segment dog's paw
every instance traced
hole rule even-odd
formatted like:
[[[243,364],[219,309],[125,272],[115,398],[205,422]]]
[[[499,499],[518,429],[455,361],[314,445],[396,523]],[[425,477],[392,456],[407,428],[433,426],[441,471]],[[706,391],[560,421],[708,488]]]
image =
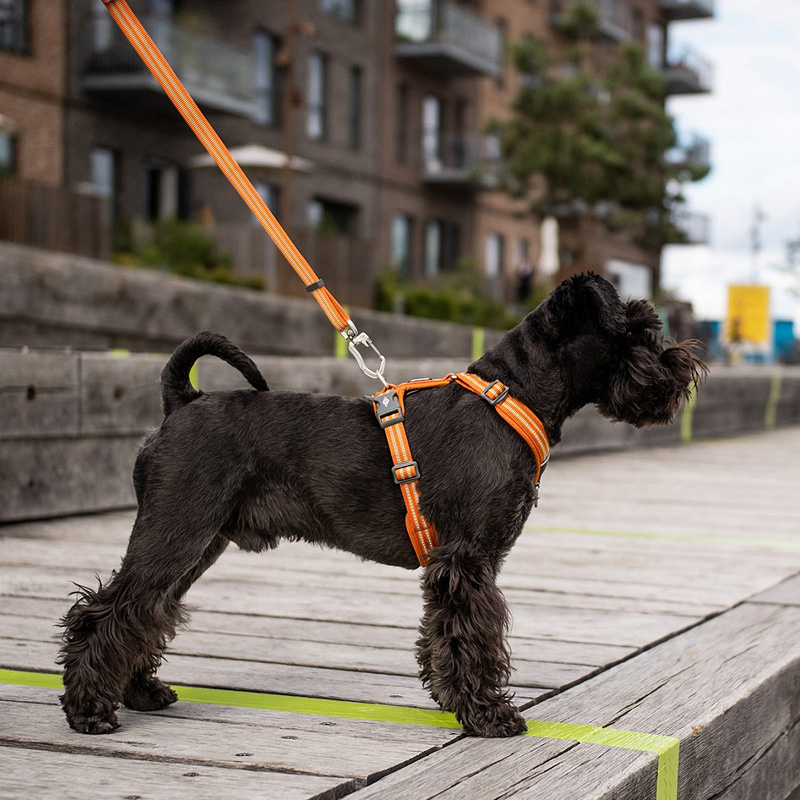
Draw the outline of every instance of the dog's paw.
[[[144,681],[130,683],[124,692],[122,701],[125,707],[134,710],[143,712],[160,710],[179,700],[177,694],[169,687],[156,678],[149,678]]]
[[[527,729],[526,721],[515,707],[510,703],[468,709],[461,721],[465,734],[486,738],[501,738],[515,736],[525,733]]]
[[[116,714],[112,713],[110,715],[102,716],[68,716],[68,720],[71,728],[81,733],[94,735],[110,733],[118,728],[119,724]]]

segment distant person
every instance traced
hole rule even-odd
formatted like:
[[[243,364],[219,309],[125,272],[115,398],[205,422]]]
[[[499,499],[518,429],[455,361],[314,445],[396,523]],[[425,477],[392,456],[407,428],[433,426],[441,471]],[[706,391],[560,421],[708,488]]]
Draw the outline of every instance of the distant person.
[[[516,272],[517,279],[516,296],[517,302],[523,306],[529,301],[532,295],[533,269],[527,261],[523,261],[519,263]]]

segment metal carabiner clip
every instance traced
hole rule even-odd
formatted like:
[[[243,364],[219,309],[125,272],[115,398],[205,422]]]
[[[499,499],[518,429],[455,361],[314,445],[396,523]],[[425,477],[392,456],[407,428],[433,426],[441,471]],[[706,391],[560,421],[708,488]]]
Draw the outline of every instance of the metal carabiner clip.
[[[355,335],[343,334],[348,342],[348,349],[355,359],[361,372],[372,379],[379,379],[385,388],[389,385],[384,377],[384,372],[386,364],[386,360],[365,332],[358,333],[356,328]],[[366,364],[362,355],[357,348],[360,345],[371,348],[380,360],[380,365],[376,370],[370,369]]]

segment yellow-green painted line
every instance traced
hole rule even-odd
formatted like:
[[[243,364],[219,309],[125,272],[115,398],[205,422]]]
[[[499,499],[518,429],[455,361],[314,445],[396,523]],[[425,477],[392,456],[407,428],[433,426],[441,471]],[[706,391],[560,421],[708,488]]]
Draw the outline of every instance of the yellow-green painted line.
[[[673,541],[718,545],[727,547],[733,546],[794,551],[800,550],[800,540],[743,538],[724,536],[660,533],[598,529],[590,529],[574,527],[526,525],[524,530],[533,532],[546,533],[563,533],[621,538]]]
[[[770,392],[765,413],[765,429],[772,430],[776,427],[777,409],[780,401],[783,378],[783,373],[779,371],[773,373],[771,381]]]
[[[472,360],[474,361],[480,359],[483,355],[485,351],[485,329],[480,327],[474,327],[472,330]]]
[[[338,331],[334,331],[334,358],[341,360],[345,359],[349,356],[348,342]],[[349,313],[349,309],[346,306],[344,309],[346,313]]]
[[[692,431],[693,415],[697,400],[697,384],[693,381],[690,387],[690,398],[686,401],[681,419],[681,438],[684,443],[688,443],[692,441]]]
[[[375,704],[255,692],[179,686],[172,685],[180,701],[332,717],[453,729],[461,728],[453,715],[447,712],[381,704]],[[579,724],[528,720],[527,736],[544,739],[558,739],[658,754],[657,800],[677,800],[679,740],[673,737]],[[0,683],[45,688],[63,689],[63,683],[59,674],[0,669]]]

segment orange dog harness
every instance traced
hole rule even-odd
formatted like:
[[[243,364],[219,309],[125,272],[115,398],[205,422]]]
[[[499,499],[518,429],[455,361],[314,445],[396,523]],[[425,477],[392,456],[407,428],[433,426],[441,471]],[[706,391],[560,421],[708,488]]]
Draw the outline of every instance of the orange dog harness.
[[[420,511],[418,483],[420,479],[419,466],[412,456],[404,425],[405,415],[404,397],[407,392],[444,386],[455,383],[480,396],[523,438],[533,452],[537,466],[535,480],[534,504],[538,504],[538,495],[541,473],[549,458],[550,449],[548,437],[541,422],[526,405],[510,396],[508,388],[500,381],[486,381],[472,373],[457,373],[438,379],[418,380],[387,387],[371,398],[379,424],[386,434],[393,462],[392,472],[395,482],[399,485],[407,512],[405,520],[406,529],[420,564],[426,567],[431,549],[438,545],[438,535],[435,527]]]

